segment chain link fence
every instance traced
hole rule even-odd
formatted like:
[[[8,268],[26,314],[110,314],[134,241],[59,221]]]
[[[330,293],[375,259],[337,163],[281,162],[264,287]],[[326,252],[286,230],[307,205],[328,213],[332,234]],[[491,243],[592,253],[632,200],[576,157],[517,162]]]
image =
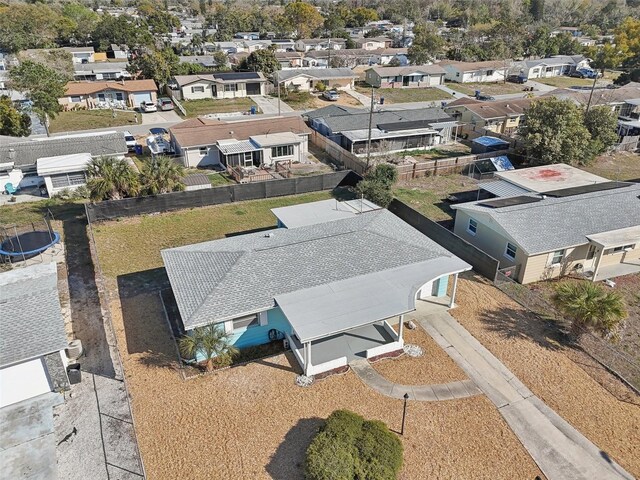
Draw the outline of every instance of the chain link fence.
[[[640,364],[633,358],[618,349],[608,341],[588,332],[581,336],[578,342],[579,347],[607,370],[619,379],[640,396]],[[513,280],[511,272],[499,270],[494,281],[495,286],[525,308],[543,319],[551,319],[566,333],[569,329],[569,322],[558,312],[553,303],[539,293],[532,290],[528,287]]]

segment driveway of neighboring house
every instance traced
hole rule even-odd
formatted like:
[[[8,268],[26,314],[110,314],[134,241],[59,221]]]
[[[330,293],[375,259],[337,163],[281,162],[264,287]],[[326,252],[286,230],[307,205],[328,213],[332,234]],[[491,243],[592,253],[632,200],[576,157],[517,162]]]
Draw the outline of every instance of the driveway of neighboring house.
[[[146,113],[140,113],[141,121],[141,125],[151,125],[169,123],[177,123],[183,120],[174,109],[171,111],[161,111]]]
[[[416,311],[408,317],[417,321],[469,376],[496,406],[503,417],[549,480],[632,479],[632,476],[538,398],[494,356],[450,315],[445,309],[434,310],[427,302],[418,302]]]
[[[258,106],[260,110],[263,114],[278,114],[278,104],[279,102],[277,98],[262,96],[255,95],[250,97]],[[280,101],[280,113],[287,113],[295,111],[288,105],[284,101]]]

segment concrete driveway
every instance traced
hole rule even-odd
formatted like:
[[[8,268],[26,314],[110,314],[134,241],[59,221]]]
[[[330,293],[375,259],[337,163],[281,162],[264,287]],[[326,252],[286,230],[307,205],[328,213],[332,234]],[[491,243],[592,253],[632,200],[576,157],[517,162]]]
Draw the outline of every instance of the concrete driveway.
[[[147,113],[141,113],[141,125],[151,125],[167,123],[176,123],[182,121],[182,118],[174,111],[162,111]]]
[[[263,114],[278,114],[278,110],[282,113],[289,113],[294,111],[291,107],[284,102],[280,100],[280,109],[278,109],[278,104],[279,102],[277,98],[262,96],[255,95],[250,97],[258,106]]]
[[[429,302],[416,302],[416,310],[408,317],[418,322],[467,374],[497,407],[500,413],[539,467],[549,480],[581,480],[634,479],[631,475],[538,398],[511,372],[444,309],[435,309]]]

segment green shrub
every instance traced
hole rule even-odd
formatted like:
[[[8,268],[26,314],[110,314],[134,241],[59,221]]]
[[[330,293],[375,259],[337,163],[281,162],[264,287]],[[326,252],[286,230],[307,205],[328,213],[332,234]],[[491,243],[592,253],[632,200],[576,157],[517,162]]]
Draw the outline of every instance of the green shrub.
[[[331,414],[308,448],[305,466],[305,475],[308,480],[395,480],[402,465],[402,443],[381,421],[365,421],[361,416],[346,410],[338,410]]]

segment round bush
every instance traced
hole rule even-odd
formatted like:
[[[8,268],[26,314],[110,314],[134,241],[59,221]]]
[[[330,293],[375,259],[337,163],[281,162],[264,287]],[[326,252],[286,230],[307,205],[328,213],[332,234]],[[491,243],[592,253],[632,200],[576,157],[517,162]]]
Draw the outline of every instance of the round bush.
[[[367,421],[355,413],[345,410],[338,410],[331,414],[308,448],[305,466],[305,476],[309,480],[395,480],[402,465],[402,445],[398,437],[391,432],[384,423],[377,421]]]

